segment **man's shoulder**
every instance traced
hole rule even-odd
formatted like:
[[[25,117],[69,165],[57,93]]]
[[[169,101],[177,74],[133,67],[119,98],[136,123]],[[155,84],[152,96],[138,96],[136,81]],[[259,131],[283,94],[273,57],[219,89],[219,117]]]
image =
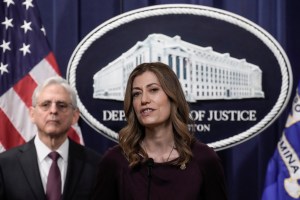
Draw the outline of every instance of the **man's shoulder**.
[[[1,153],[0,154],[0,160],[4,160],[15,159],[19,156],[18,155],[22,153],[30,148],[34,147],[34,146],[31,142],[27,142],[27,143],[14,147]]]
[[[74,151],[75,154],[76,152],[81,154],[85,156],[87,160],[88,159],[100,159],[101,157],[100,153],[99,153],[92,149],[86,146],[84,146],[80,144],[78,144],[78,143],[71,140],[70,141],[70,151]]]

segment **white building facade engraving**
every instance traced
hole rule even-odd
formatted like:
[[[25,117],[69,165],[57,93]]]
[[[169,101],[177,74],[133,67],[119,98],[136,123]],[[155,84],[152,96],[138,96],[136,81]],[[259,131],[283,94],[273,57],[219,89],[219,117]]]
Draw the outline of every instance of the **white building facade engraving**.
[[[179,36],[171,37],[161,34],[151,34],[143,42],[138,42],[129,50],[100,70],[94,76],[94,89],[93,98],[107,99],[123,101],[125,89],[129,75],[134,68],[138,65],[145,62],[154,62],[159,61],[168,64],[176,74],[181,84],[186,96],[187,101],[194,102],[201,100],[232,99],[257,98],[264,98],[264,93],[262,89],[262,72],[259,66],[249,63],[244,59],[237,59],[231,56],[227,53],[223,54],[215,51],[210,47],[202,47],[183,41]]]

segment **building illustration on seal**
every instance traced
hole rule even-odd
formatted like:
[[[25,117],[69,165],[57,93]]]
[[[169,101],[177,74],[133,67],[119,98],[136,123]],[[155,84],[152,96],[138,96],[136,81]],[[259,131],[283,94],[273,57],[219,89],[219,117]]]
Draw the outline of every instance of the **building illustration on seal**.
[[[176,74],[180,82],[188,102],[195,102],[201,100],[234,99],[257,98],[264,98],[264,93],[262,89],[262,71],[258,66],[248,62],[244,59],[238,59],[230,56],[229,53],[220,53],[213,50],[212,47],[202,47],[183,41],[180,36],[171,37],[161,34],[154,33],[149,35],[144,41],[140,41],[116,59],[100,70],[94,75],[94,89],[93,98],[116,100],[123,101],[124,97],[125,89],[129,75],[134,68],[138,65],[145,62],[154,62],[159,61],[169,65]]]

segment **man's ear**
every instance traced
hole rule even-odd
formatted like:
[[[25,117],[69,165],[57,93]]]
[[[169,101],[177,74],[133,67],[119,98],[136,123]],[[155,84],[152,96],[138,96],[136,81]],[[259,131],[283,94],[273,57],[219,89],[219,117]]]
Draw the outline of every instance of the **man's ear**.
[[[72,125],[76,124],[78,121],[80,116],[80,112],[78,108],[76,108],[73,112],[73,114]]]
[[[31,106],[29,109],[29,115],[32,122],[35,123],[35,109],[34,111],[35,108]]]

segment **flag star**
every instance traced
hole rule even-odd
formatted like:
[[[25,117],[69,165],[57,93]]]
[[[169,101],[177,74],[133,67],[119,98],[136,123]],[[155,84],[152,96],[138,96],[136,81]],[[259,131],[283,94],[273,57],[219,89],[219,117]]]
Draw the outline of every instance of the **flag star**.
[[[25,2],[21,3],[26,6],[26,10],[28,10],[29,7],[34,7],[32,3],[32,0],[25,0]]]
[[[31,30],[32,32],[32,30],[31,26],[30,26],[32,22],[26,22],[24,19],[24,24],[20,27],[24,29],[24,33],[27,33],[28,30]]]
[[[24,55],[25,57],[26,53],[31,53],[29,49],[30,47],[30,45],[25,45],[27,44],[23,43],[23,47],[19,49],[21,50],[20,51],[24,52],[23,53],[23,57]]]
[[[6,17],[5,16],[5,21],[1,23],[4,25],[5,25],[6,29],[8,29],[8,27],[13,27],[12,21],[14,20],[12,19],[13,18],[9,19]]]
[[[11,50],[9,46],[10,44],[10,42],[6,42],[4,39],[3,42],[0,46],[3,50],[3,52],[4,54],[6,50]]]
[[[43,25],[41,29],[40,29],[43,33],[46,37],[46,31]]]
[[[15,4],[13,0],[3,0],[3,2],[7,4],[7,8],[8,6],[9,8],[10,4]]]
[[[0,71],[2,76],[5,72],[8,73],[7,66],[9,65],[6,64],[5,66],[1,61],[0,66]]]

